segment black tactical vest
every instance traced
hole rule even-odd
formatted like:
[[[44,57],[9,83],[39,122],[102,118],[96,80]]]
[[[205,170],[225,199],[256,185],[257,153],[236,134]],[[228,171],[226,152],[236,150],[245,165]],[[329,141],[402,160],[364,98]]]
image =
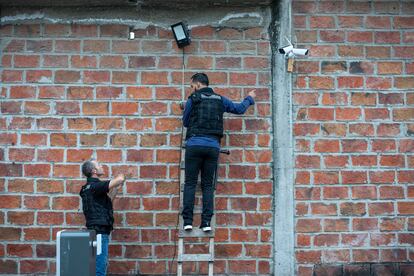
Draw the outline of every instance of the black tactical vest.
[[[219,141],[223,136],[223,119],[224,107],[221,96],[217,94],[209,87],[205,87],[197,91],[190,95],[192,102],[192,108],[190,113],[189,124],[187,131],[186,140],[193,136],[204,136],[217,138]]]
[[[104,228],[108,228],[109,231],[113,229],[113,224],[114,220],[113,213],[113,208],[111,200],[106,193],[102,194],[95,194],[90,187],[92,181],[99,181],[98,179],[88,178],[88,182],[81,188],[80,195],[82,199],[83,211],[86,221],[86,227],[89,229],[94,229],[95,226],[107,226]]]

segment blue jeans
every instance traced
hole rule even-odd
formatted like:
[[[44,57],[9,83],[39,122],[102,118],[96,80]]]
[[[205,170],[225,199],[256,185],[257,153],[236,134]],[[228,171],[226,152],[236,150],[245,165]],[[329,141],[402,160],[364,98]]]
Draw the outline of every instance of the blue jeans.
[[[106,274],[107,265],[108,261],[108,249],[109,239],[109,235],[105,234],[102,234],[102,250],[101,254],[96,256],[96,276],[105,276]]]

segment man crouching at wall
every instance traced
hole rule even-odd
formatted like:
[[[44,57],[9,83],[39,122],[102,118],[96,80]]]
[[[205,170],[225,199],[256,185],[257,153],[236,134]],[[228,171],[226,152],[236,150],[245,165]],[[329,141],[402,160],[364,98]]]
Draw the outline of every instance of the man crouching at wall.
[[[83,211],[86,221],[86,227],[91,230],[95,230],[97,234],[102,234],[102,253],[96,257],[96,276],[102,276],[106,275],[106,271],[108,260],[108,246],[110,233],[113,229],[113,225],[114,221],[112,201],[116,195],[118,186],[124,183],[125,179],[124,175],[117,175],[114,179],[107,181],[102,181],[98,178],[105,174],[102,167],[97,160],[92,159],[85,162],[82,166],[82,174],[87,177],[87,183],[81,188],[80,195],[82,199]]]

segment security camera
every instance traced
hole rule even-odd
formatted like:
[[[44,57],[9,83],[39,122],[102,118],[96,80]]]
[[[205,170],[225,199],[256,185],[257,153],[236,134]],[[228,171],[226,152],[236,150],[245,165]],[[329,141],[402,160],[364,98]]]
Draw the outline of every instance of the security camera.
[[[279,51],[279,53],[283,54],[288,58],[290,58],[296,56],[304,56],[308,54],[309,52],[309,50],[304,48],[295,48],[289,40],[289,39],[285,38],[288,40],[289,44],[289,45],[283,47],[278,49]]]
[[[302,48],[293,48],[292,53],[295,55],[304,55],[302,56],[308,55],[309,51],[308,49]]]
[[[287,54],[293,50],[294,49],[292,45],[290,45],[280,48],[279,49],[279,53],[283,54]]]

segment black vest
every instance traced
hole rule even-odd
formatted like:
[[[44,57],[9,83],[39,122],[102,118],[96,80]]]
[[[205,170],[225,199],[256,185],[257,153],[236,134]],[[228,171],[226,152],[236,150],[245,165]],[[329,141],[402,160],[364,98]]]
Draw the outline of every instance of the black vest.
[[[193,93],[189,97],[192,101],[192,108],[190,113],[189,124],[187,131],[186,140],[193,136],[204,136],[217,138],[219,141],[223,136],[223,119],[224,107],[221,96],[217,94],[209,87],[205,87]]]
[[[105,192],[100,194],[94,193],[90,187],[93,182],[101,180],[94,178],[88,178],[88,182],[81,188],[80,195],[82,199],[83,211],[86,221],[86,227],[89,229],[101,228],[108,229],[110,232],[113,228],[114,219],[113,214],[113,208],[111,200]],[[102,183],[98,185],[106,185]]]

